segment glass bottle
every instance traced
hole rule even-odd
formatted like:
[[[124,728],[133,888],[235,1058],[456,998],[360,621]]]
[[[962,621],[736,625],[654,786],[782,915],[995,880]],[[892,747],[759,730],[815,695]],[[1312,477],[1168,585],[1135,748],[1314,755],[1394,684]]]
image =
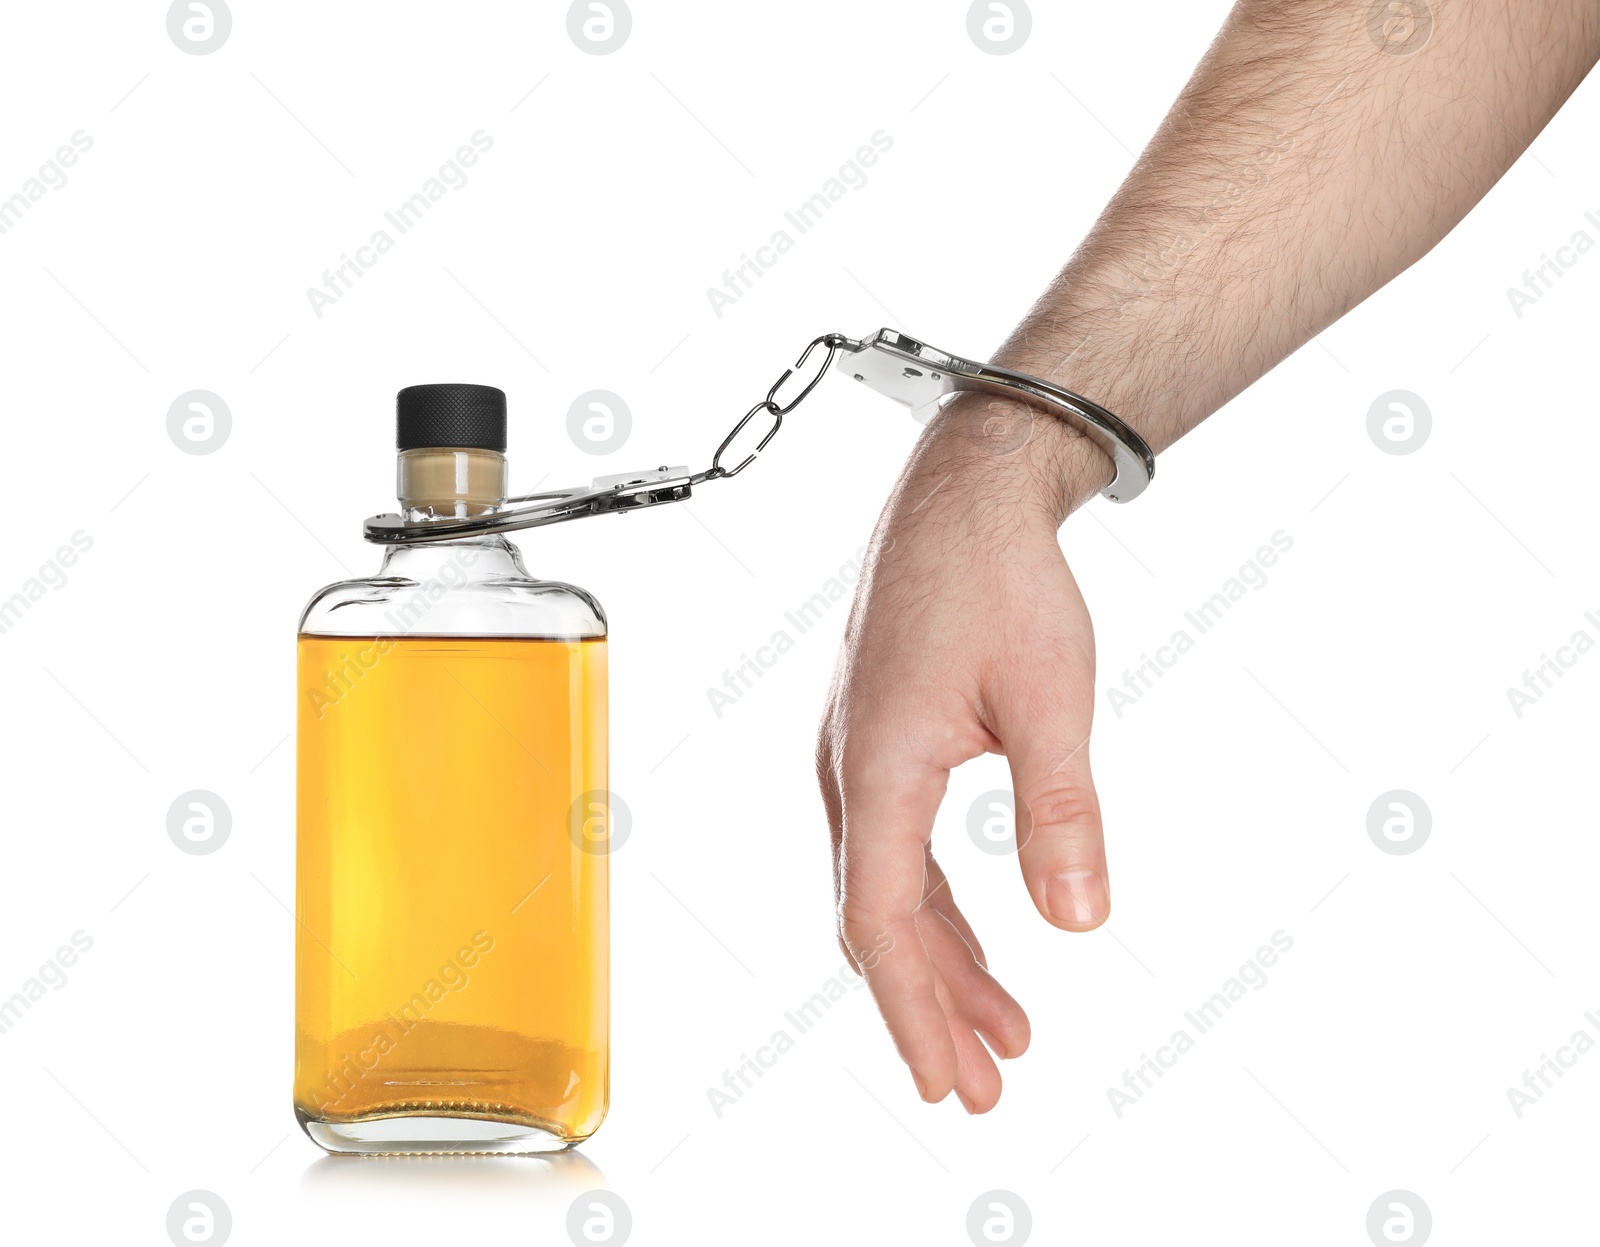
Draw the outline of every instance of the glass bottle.
[[[570,1146],[595,1132],[608,1108],[608,879],[604,837],[595,835],[596,820],[608,817],[606,619],[597,601],[580,588],[530,577],[515,546],[500,536],[388,547],[376,577],[332,584],[312,597],[299,625],[295,1113],[310,1138],[333,1152],[537,1152]],[[506,500],[505,396],[492,386],[413,386],[398,395],[399,499],[407,519],[483,514]]]

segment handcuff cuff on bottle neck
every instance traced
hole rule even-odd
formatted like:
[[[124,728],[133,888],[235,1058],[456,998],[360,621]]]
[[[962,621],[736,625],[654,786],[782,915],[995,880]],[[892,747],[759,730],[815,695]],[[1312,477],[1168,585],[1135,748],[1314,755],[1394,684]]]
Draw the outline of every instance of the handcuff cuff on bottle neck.
[[[835,333],[817,337],[760,401],[739,420],[717,448],[709,468],[692,473],[685,467],[670,467],[598,478],[589,485],[527,494],[506,499],[504,506],[480,515],[409,518],[400,514],[382,514],[365,520],[364,537],[369,542],[388,545],[420,544],[508,532],[608,513],[621,513],[686,500],[695,485],[736,476],[752,463],[781,428],[783,418],[809,396],[832,365],[911,410],[924,423],[948,394],[974,392],[1015,398],[1068,419],[1110,456],[1116,468],[1116,478],[1100,492],[1117,504],[1130,501],[1145,490],[1154,474],[1154,455],[1139,434],[1107,409],[1044,379],[948,354],[887,327],[859,341]],[[753,450],[734,466],[724,467],[721,460],[736,437],[757,417],[765,415],[772,423]],[[786,402],[778,402],[779,391],[799,375],[800,390]],[[820,347],[827,352],[819,368],[806,380],[806,366]]]

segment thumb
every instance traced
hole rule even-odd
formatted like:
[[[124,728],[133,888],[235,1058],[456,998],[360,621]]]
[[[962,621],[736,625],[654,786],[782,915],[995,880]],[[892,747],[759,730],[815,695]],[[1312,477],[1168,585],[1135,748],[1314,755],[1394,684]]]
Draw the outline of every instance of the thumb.
[[[1109,916],[1110,902],[1101,815],[1089,765],[1089,742],[1093,713],[1093,667],[1076,656],[1049,661],[1032,655],[1028,671],[1005,683],[992,703],[992,718],[1011,770],[1015,799],[1015,820],[1020,866],[1036,907],[1054,926],[1082,932],[1101,925]]]

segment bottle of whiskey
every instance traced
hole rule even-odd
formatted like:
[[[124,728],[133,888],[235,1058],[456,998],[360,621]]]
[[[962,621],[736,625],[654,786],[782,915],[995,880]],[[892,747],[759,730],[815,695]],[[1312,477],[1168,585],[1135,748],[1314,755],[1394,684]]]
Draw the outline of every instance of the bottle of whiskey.
[[[297,935],[295,1113],[310,1138],[332,1152],[538,1152],[568,1147],[595,1132],[608,1108],[607,625],[599,603],[581,588],[530,577],[516,547],[499,535],[389,546],[375,577],[333,584],[314,595],[301,618],[298,640]],[[491,386],[443,384],[409,387],[398,394],[398,496],[408,521],[481,515],[503,506],[507,493],[505,395]]]

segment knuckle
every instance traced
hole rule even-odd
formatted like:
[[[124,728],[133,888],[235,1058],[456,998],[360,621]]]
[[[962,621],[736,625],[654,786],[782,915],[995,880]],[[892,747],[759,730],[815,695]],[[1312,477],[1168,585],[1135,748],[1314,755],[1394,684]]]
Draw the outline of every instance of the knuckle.
[[[852,790],[883,780],[888,775],[919,779],[925,770],[945,772],[987,751],[975,718],[969,714],[965,720],[943,712],[908,706],[901,710],[859,716],[830,740],[833,773],[843,789]]]
[[[880,912],[847,901],[839,907],[837,926],[839,940],[864,973],[873,969],[883,957],[894,949],[896,942],[893,922]]]
[[[813,757],[816,776],[819,783],[826,786],[835,780],[833,757],[834,753],[832,743],[826,728],[819,731],[815,744]]]
[[[1067,783],[1051,785],[1028,792],[1022,800],[1027,812],[1028,830],[1035,834],[1042,830],[1050,830],[1059,838],[1063,832],[1070,838],[1091,839],[1099,834],[1100,810],[1097,797],[1092,788],[1081,784]]]

